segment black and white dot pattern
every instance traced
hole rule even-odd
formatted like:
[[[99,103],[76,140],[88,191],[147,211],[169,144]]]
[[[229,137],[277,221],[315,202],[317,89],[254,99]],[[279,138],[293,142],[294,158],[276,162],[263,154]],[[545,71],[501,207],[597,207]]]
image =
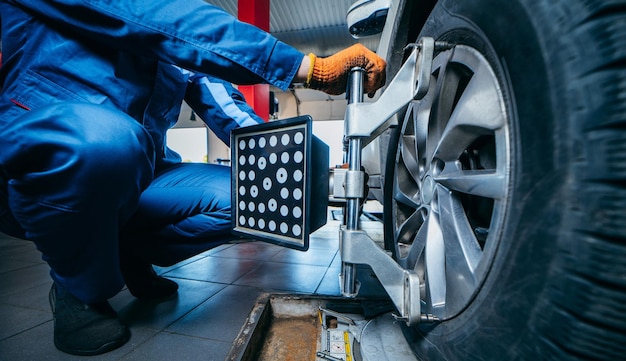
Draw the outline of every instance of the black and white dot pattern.
[[[236,212],[237,227],[257,232],[265,232],[284,237],[302,240],[304,236],[305,199],[303,192],[306,186],[306,178],[303,172],[305,168],[305,127],[300,125],[287,128],[283,128],[276,132],[265,132],[240,135],[237,139],[236,157],[238,164],[238,172],[236,176],[237,205]]]

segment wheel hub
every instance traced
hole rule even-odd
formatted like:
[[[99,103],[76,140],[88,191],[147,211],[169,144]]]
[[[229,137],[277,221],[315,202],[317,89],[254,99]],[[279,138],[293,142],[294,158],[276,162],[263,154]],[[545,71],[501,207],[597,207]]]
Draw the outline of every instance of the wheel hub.
[[[436,183],[430,175],[427,175],[424,180],[422,184],[421,195],[421,199],[424,204],[429,204],[433,200],[436,186]]]

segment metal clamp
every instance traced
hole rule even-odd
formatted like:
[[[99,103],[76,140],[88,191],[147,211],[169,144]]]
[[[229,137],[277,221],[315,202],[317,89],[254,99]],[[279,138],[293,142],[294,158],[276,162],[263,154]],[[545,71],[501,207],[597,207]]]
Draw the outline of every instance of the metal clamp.
[[[349,170],[345,173],[344,189],[345,187],[345,197],[348,198],[361,198],[361,199],[365,197],[365,172],[361,171]]]
[[[417,324],[422,318],[420,308],[420,283],[418,274],[411,270],[406,270],[401,267],[363,231],[357,231],[342,229],[342,236],[341,251],[342,261],[354,264],[369,264],[399,312],[398,319],[404,321],[409,325]]]
[[[358,281],[356,277],[356,265],[365,264],[370,266],[395,305],[399,313],[396,317],[410,325],[423,321],[433,320],[432,316],[422,315],[420,309],[420,279],[415,271],[403,268],[364,232],[358,229],[358,206],[363,194],[359,186],[363,183],[360,174],[362,147],[366,141],[378,135],[397,120],[394,115],[411,102],[422,99],[430,88],[434,55],[437,49],[450,49],[453,45],[441,42],[435,42],[433,38],[423,37],[417,44],[411,44],[406,48],[413,48],[410,56],[378,100],[373,103],[362,103],[362,74],[358,71],[351,73],[349,85],[349,103],[346,110],[345,123],[345,138],[348,143],[348,161],[349,169],[344,176],[347,221],[340,231],[340,249],[342,264],[342,271],[340,277],[340,286],[343,296],[354,297],[358,291]]]
[[[359,198],[363,199],[366,195],[365,188],[365,171],[354,171],[343,168],[332,169],[332,184],[328,187],[331,191],[330,195],[337,199],[355,198]]]
[[[433,38],[423,36],[418,43],[408,45],[405,49],[412,49],[411,53],[392,81],[387,86],[376,102],[372,103],[362,103],[354,102],[347,105],[345,120],[345,137],[358,137],[366,139],[365,143],[379,135],[386,129],[397,122],[395,115],[412,101],[422,99],[428,91],[432,74],[432,64],[435,51],[452,48],[453,44],[442,42],[435,42]]]

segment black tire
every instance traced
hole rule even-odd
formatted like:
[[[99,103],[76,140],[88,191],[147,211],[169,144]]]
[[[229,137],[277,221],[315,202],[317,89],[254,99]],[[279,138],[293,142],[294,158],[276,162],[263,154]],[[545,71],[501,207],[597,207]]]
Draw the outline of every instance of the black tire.
[[[470,223],[490,228],[483,246],[484,271],[468,301],[443,314],[441,322],[405,328],[405,333],[418,357],[429,360],[626,360],[626,0],[441,0],[419,34],[478,50],[491,66],[499,84],[507,114],[507,183],[498,218],[494,220],[489,207],[477,207],[491,223],[480,224],[480,215],[473,215]],[[397,258],[399,202],[394,196],[392,178],[397,183],[399,150],[390,148],[385,188],[385,222],[386,244]],[[434,97],[432,109],[437,109],[443,98]]]

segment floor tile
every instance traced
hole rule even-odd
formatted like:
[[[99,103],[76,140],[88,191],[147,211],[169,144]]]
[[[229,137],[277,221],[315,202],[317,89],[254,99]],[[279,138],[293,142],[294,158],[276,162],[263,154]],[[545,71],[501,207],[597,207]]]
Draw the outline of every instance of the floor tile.
[[[234,258],[210,257],[205,257],[194,262],[189,263],[181,267],[176,268],[163,274],[168,277],[217,282],[230,284],[242,276],[255,268],[259,264],[254,260],[245,260]]]
[[[195,361],[199,360],[208,361],[223,361],[231,347],[231,343],[208,340],[165,332],[161,332],[147,342],[138,347],[130,353],[121,358],[122,361],[144,361],[165,360],[188,361]]]
[[[339,243],[339,229],[338,225],[328,225],[323,228],[317,231],[310,236],[309,241],[309,249],[338,249]]]
[[[227,342],[232,342],[238,334],[257,299],[261,292],[257,288],[238,286],[228,286],[222,290],[213,297],[205,302],[181,319],[167,328],[167,331],[175,333]]]
[[[23,268],[38,264],[44,263],[39,252],[35,248],[34,243],[26,241],[8,238],[0,238],[0,274],[9,271]]]
[[[13,336],[52,320],[52,314],[49,310],[48,312],[20,307],[5,305],[0,305],[0,318],[2,321],[2,327],[0,327],[0,340]]]
[[[36,286],[50,283],[51,279],[49,275],[49,268],[47,264],[37,264],[31,266],[2,273],[0,279],[0,290],[2,290],[3,295],[8,295],[30,289]]]
[[[64,353],[56,349],[53,342],[53,323],[51,319],[50,321],[5,340],[0,341],[0,360],[10,360],[14,361],[29,360],[65,361],[80,360],[85,360],[85,356],[75,356]],[[102,355],[92,356],[88,358],[91,361],[119,360],[126,354],[131,352],[138,347],[154,336],[157,331],[145,329],[133,329],[131,326],[131,338],[129,342],[120,348]]]
[[[251,242],[234,244],[234,245],[226,249],[216,252],[211,256],[220,257],[224,257],[241,259],[262,260],[267,260],[284,248],[271,244],[258,241],[253,241]]]
[[[26,329],[11,338],[0,341],[0,360],[71,360],[72,356],[64,354],[55,348],[53,342],[53,322],[50,314],[47,322],[36,327]]]
[[[305,252],[292,249],[288,249],[284,248],[277,253],[268,261],[289,263],[303,265],[312,265],[328,267],[337,253],[337,249],[318,249],[312,248]]]
[[[9,305],[46,312],[50,312],[50,306],[48,297],[52,282],[52,281],[48,276],[48,279],[41,283],[32,287],[19,290],[15,292],[11,292],[7,294],[0,294],[0,305]]]
[[[324,275],[322,280],[319,285],[315,291],[315,294],[321,295],[336,296],[340,295],[339,274],[340,276],[341,268],[339,267],[332,267],[327,269]]]
[[[171,266],[165,267],[154,266],[155,271],[159,274],[162,274],[175,269],[182,267],[186,265],[194,262],[203,258],[205,258],[217,252],[219,252],[227,248],[232,246],[234,244],[223,244],[216,247],[177,263]]]
[[[269,262],[265,262],[256,269],[236,281],[235,284],[256,287],[264,290],[275,291],[290,291],[300,293],[313,293],[319,285],[326,270],[326,267],[309,265],[298,265],[285,263]]]
[[[177,280],[176,281],[179,285],[178,296],[159,303],[151,301],[147,301],[134,299],[118,311],[121,319],[131,326],[142,327],[146,327],[154,329],[163,329],[172,324],[224,288],[224,285],[220,284],[190,280]]]

